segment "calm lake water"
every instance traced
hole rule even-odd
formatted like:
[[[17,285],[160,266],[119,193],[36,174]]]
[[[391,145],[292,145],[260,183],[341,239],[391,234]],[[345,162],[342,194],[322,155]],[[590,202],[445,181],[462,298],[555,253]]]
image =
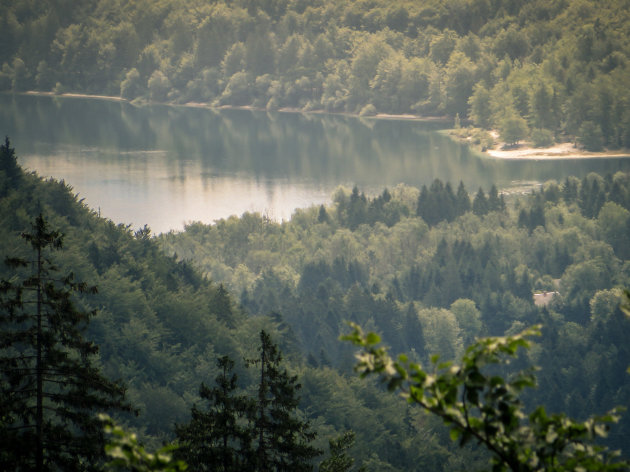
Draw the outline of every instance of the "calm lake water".
[[[135,107],[126,103],[91,99],[0,94],[0,134],[9,136],[23,166],[42,175],[63,179],[92,207],[114,221],[139,227],[147,223],[155,233],[182,229],[187,221],[209,222],[248,211],[257,211],[277,220],[290,218],[294,209],[330,201],[331,194],[340,185],[357,186],[368,193],[375,193],[402,183],[417,186],[430,183],[436,178],[456,184],[462,180],[471,194],[481,186],[486,190],[494,183],[502,187],[530,181],[561,180],[570,175],[581,177],[592,171],[603,173],[630,170],[630,159],[605,159],[538,161],[503,161],[480,157],[436,131],[438,124],[396,120],[381,120],[332,115],[257,112],[245,110],[211,110],[194,108],[157,106]]]

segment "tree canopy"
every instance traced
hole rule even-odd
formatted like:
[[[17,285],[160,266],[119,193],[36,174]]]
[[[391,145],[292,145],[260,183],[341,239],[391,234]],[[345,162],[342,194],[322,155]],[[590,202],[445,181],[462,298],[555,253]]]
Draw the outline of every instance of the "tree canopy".
[[[630,41],[626,32],[630,20],[626,3],[613,0],[549,1],[471,0],[410,2],[321,0],[309,5],[299,0],[256,2],[249,0],[192,1],[166,0],[148,3],[144,0],[127,1],[122,9],[116,0],[65,4],[48,0],[37,2],[10,1],[5,5],[1,22],[5,40],[0,51],[0,89],[19,91],[32,89],[79,92],[120,96],[130,99],[223,105],[251,105],[272,110],[282,107],[357,113],[412,113],[472,120],[477,127],[500,129],[511,144],[524,138],[528,129],[545,130],[557,135],[576,136],[586,149],[630,147],[630,97],[626,85],[630,53]]]

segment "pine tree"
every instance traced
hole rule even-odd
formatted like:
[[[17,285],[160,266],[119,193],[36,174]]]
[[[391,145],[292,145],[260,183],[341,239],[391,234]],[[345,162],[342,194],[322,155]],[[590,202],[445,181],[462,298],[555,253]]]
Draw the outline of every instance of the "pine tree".
[[[350,430],[336,438],[329,440],[330,457],[321,462],[319,469],[320,472],[347,472],[353,469],[354,459],[345,452],[353,446],[355,439],[355,435],[354,431]],[[357,471],[364,471],[365,467],[360,467]]]
[[[83,333],[94,312],[84,312],[76,307],[72,299],[73,293],[94,293],[97,289],[74,281],[72,274],[60,277],[49,256],[50,251],[62,249],[64,235],[50,229],[41,213],[36,219],[31,232],[22,234],[22,238],[31,246],[35,257],[30,261],[20,258],[7,259],[7,264],[16,271],[10,281],[1,280],[0,288],[0,470],[92,470],[103,455],[103,428],[95,413],[107,410],[131,411],[129,405],[124,402],[124,389],[120,384],[104,379],[91,360],[98,350],[97,345],[83,338]]]
[[[17,163],[17,158],[15,153],[15,149],[11,147],[10,142],[8,137],[5,137],[5,143],[0,145],[0,197],[5,196],[10,188],[14,188],[20,179],[22,170]]]
[[[456,212],[457,216],[463,215],[471,209],[470,197],[469,196],[462,181],[460,181],[457,191],[456,198]]]
[[[193,406],[190,424],[176,426],[176,433],[181,446],[177,454],[189,465],[191,471],[240,471],[250,469],[251,448],[253,432],[249,422],[255,410],[255,402],[244,395],[235,395],[237,384],[237,375],[231,373],[235,363],[227,355],[217,359],[217,366],[222,370],[216,378],[217,386],[211,389],[201,383],[200,396],[208,401],[208,410],[204,412]]]
[[[253,460],[255,464],[253,470],[262,472],[271,471],[307,471],[312,470],[311,460],[322,452],[309,445],[315,437],[315,433],[310,431],[309,423],[297,417],[296,410],[299,403],[297,393],[301,386],[297,381],[297,376],[290,376],[285,369],[281,368],[282,355],[277,346],[271,340],[270,336],[263,329],[260,333],[260,357],[254,362],[260,368],[260,377],[254,427],[256,442]]]
[[[5,143],[0,146],[0,171],[4,171],[10,179],[16,178],[21,172],[20,168],[17,163],[17,158],[15,153],[15,149],[11,147],[10,142],[8,137],[5,137]]]
[[[484,192],[482,188],[480,187],[473,201],[472,206],[473,213],[479,216],[482,216],[487,214],[489,210],[488,206],[488,202]]]
[[[493,184],[489,192],[488,197],[488,211],[505,211],[505,202],[502,195],[500,196],[497,188],[495,184]]]

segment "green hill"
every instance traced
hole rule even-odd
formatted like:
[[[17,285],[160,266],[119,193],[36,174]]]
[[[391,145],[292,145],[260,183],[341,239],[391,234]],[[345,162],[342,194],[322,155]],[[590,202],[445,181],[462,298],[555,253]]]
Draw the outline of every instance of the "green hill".
[[[423,115],[446,115],[485,129],[494,128],[517,140],[529,135],[537,143],[576,137],[579,144],[589,150],[630,147],[630,95],[626,86],[630,53],[630,6],[626,0],[535,0],[443,0],[390,2],[382,0],[291,0],[147,1],[84,0],[72,2],[11,0],[3,3],[0,25],[4,35],[0,55],[0,89],[19,91],[35,89],[115,95],[131,99],[177,102],[201,102],[219,105],[250,105],[271,109],[282,107],[356,113],[411,113]]]

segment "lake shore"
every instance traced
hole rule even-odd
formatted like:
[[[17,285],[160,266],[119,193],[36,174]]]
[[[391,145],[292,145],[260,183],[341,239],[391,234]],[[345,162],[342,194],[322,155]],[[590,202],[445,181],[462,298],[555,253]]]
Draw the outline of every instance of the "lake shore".
[[[43,96],[47,96],[67,98],[72,98],[93,99],[114,101],[123,102],[128,102],[128,100],[121,97],[112,96],[104,95],[98,95],[75,93],[58,93],[52,92],[30,91],[25,92],[26,95]]]
[[[625,158],[630,157],[629,151],[608,151],[590,152],[578,148],[572,143],[557,143],[552,146],[543,148],[537,148],[526,145],[518,145],[508,149],[501,148],[485,150],[482,154],[492,158],[511,160],[546,160],[569,159],[584,159],[607,158]]]
[[[556,143],[551,146],[543,148],[532,147],[526,143],[507,148],[499,143],[496,147],[482,151],[478,150],[476,152],[485,157],[497,159],[514,160],[548,160],[571,159],[622,158],[630,158],[630,151],[626,150],[618,151],[605,151],[591,152],[579,149],[572,143]],[[393,114],[379,113],[375,115],[361,117],[365,119],[394,120],[429,122],[449,122],[448,117],[433,117],[410,114]],[[26,95],[47,96],[55,96],[65,98],[77,98],[106,100],[133,103],[124,98],[115,96],[74,93],[64,93],[58,94],[53,92],[27,91]],[[270,111],[266,109],[247,105],[240,106],[234,105],[227,105],[215,106],[207,102],[188,102],[183,104],[165,103],[159,103],[165,105],[195,108],[244,110],[259,111]],[[333,113],[322,110],[305,111],[298,108],[283,107],[273,111],[284,113],[329,114],[359,117],[359,114],[347,113]],[[443,130],[454,139],[459,139],[447,130]],[[138,105],[150,104],[152,102],[142,101]]]

